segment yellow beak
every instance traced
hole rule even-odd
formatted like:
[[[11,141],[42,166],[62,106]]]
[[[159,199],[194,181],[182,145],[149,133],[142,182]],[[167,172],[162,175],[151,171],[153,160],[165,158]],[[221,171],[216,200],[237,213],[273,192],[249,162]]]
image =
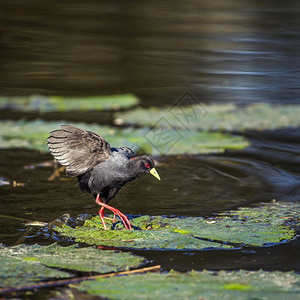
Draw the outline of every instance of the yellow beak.
[[[153,168],[150,170],[150,174],[152,175],[159,180],[161,180],[160,177],[155,168]]]

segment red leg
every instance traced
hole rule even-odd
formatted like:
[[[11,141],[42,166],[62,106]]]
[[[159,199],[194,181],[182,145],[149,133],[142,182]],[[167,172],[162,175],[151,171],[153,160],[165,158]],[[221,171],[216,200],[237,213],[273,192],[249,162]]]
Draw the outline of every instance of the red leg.
[[[100,208],[99,212],[99,216],[103,226],[104,230],[106,230],[107,229],[103,218],[103,212],[104,208],[111,210],[114,214],[113,222],[116,214],[119,217],[124,225],[125,229],[131,230],[131,225],[128,219],[125,215],[115,208],[112,207],[100,201],[100,195],[98,192],[95,202],[102,207]]]
[[[102,206],[99,211],[99,213],[98,211],[99,217],[103,226],[103,229],[106,230],[107,230],[107,228],[103,217],[103,213],[104,207]]]

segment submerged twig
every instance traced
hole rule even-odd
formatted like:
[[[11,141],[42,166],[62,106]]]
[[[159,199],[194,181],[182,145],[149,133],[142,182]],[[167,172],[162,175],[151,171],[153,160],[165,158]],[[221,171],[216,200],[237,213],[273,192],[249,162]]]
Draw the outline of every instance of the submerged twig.
[[[0,288],[0,293],[9,293],[27,290],[34,290],[34,289],[50,287],[61,286],[76,283],[87,280],[94,280],[98,278],[102,278],[115,276],[122,275],[136,274],[148,272],[152,272],[159,271],[161,267],[160,265],[156,265],[154,266],[141,268],[127,271],[123,271],[119,272],[103,274],[91,276],[77,277],[78,278],[65,279],[53,281],[42,282],[35,284],[17,287],[14,287]]]
[[[18,245],[23,243],[25,239],[33,229],[33,227],[27,227],[27,228],[24,232],[17,240],[13,245],[14,246]]]
[[[64,166],[58,166],[60,167],[55,167],[53,173],[49,176],[47,180],[49,181],[53,181],[55,178],[60,176],[60,173],[64,172],[65,168]]]
[[[0,218],[5,218],[10,219],[17,220],[25,222],[30,222],[31,220],[29,219],[18,217],[7,215],[0,214]]]

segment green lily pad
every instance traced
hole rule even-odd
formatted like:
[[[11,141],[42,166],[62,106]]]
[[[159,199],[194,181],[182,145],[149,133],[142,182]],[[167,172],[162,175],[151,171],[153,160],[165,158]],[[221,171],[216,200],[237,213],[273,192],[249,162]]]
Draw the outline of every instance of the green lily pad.
[[[213,220],[200,217],[172,218],[160,216],[143,216],[130,219],[132,226],[135,230],[128,231],[118,222],[116,226],[112,225],[111,220],[107,220],[107,225],[116,230],[104,231],[98,217],[86,221],[82,227],[72,228],[65,225],[61,228],[55,228],[62,236],[66,236],[75,240],[75,241],[94,245],[104,245],[124,248],[141,249],[151,249],[194,250],[218,248],[227,248],[245,246],[261,246],[279,243],[296,238],[295,227],[299,228],[299,203],[271,203],[269,204],[263,204],[259,207],[255,208],[243,208],[216,216]]]
[[[77,123],[72,123],[63,121],[55,122],[48,122],[41,120],[36,120],[28,122],[24,120],[16,121],[6,120],[8,121],[0,121],[0,148],[22,148],[33,149],[43,151],[48,151],[45,139],[49,136],[49,132],[60,127],[61,124],[70,124],[88,130],[93,131],[101,135],[108,140],[111,145],[116,147],[125,146],[133,148],[134,150],[141,149],[145,152],[153,155],[160,154],[177,154],[190,153],[192,154],[201,153],[222,152],[226,149],[240,149],[248,146],[248,142],[244,138],[227,134],[217,133],[212,133],[184,130],[180,131],[172,130],[167,131],[165,137],[155,140],[156,133],[148,128],[142,128],[138,129],[132,128],[117,129],[107,126],[101,126],[93,124]]]
[[[92,271],[102,273],[121,271],[132,267],[134,268],[139,266],[144,263],[144,258],[128,253],[118,253],[109,250],[105,251],[101,251],[95,248],[88,247],[84,248],[79,248],[75,245],[67,247],[62,247],[56,244],[46,246],[33,245],[31,246],[23,245],[12,247],[6,247],[1,244],[0,251],[1,262],[0,275],[0,287],[23,285],[44,280],[43,279],[73,277],[70,273],[54,269],[57,268],[71,270],[90,272]]]
[[[17,286],[25,285],[34,283],[42,280],[51,279],[66,278],[73,276],[69,273],[47,267],[34,260],[23,260],[18,258],[8,257],[4,257],[1,253],[1,259],[0,282],[0,287]]]
[[[110,299],[203,299],[295,299],[299,295],[300,289],[300,275],[292,272],[287,273],[281,272],[266,272],[262,271],[254,272],[245,271],[231,272],[219,271],[221,272],[192,272],[186,274],[171,272],[166,274],[150,273],[139,275],[131,275],[119,277],[99,278],[94,281],[84,281],[79,285],[73,286],[78,290]]]
[[[225,131],[241,131],[249,129],[254,130],[272,130],[285,127],[296,127],[300,126],[300,105],[273,105],[262,103],[258,103],[243,107],[236,106],[235,104],[229,103],[228,104],[208,105],[205,106],[205,113],[203,113],[203,105],[199,105],[180,107],[171,107],[159,108],[155,107],[149,108],[138,108],[132,111],[115,113],[115,117],[129,124],[136,124],[145,126],[155,126],[160,118],[164,118],[173,126],[177,128],[185,128],[190,130],[194,129],[206,131],[218,130]]]
[[[58,278],[65,278],[72,277],[71,274],[63,271],[50,268],[40,263],[38,259],[34,255],[34,251],[43,248],[40,246],[28,246],[6,247],[1,244],[0,249],[1,264],[0,273],[0,287],[15,286],[25,285],[40,281],[42,280]]]
[[[191,235],[157,229],[155,230],[135,230],[131,231],[119,230],[113,230],[103,231],[97,221],[93,219],[86,223],[83,227],[74,229],[65,226],[61,228],[54,229],[63,236],[66,236],[72,238],[76,241],[92,245],[102,245],[122,248],[139,249],[183,250],[184,249],[194,250],[216,248],[231,248],[229,246],[207,241],[203,241],[195,238]],[[158,221],[159,218],[152,219],[148,216],[149,223]]]
[[[126,108],[131,107],[138,104],[138,98],[131,94],[125,94],[123,95],[93,96],[81,97],[72,97],[52,96],[48,96],[34,95],[26,97],[0,97],[0,109],[7,109],[19,111],[36,111],[44,113],[49,112],[81,111],[117,110],[115,109]]]
[[[188,233],[193,233],[194,236],[220,241],[226,242],[237,245],[256,246],[262,246],[279,243],[296,238],[296,228],[299,228],[300,224],[299,211],[300,213],[300,203],[286,203],[276,202],[274,203],[265,203],[258,207],[245,208],[241,208],[237,210],[219,214],[214,218],[202,221],[201,228],[196,218],[172,219],[172,226],[179,227],[181,231]]]

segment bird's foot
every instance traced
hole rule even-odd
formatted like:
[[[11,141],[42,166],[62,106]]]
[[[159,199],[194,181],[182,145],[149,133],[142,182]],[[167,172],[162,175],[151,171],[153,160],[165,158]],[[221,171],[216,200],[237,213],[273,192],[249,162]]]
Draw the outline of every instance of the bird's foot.
[[[107,208],[109,209],[114,213],[113,222],[114,224],[115,219],[115,215],[117,215],[121,220],[124,225],[125,229],[130,230],[131,230],[131,225],[126,215],[125,215],[118,210],[112,207],[109,207],[111,208]]]
[[[117,215],[120,219],[124,225],[125,229],[130,230],[131,230],[131,225],[127,217],[117,209],[106,204],[100,201],[100,196],[98,193],[95,202],[102,207],[100,208],[99,213],[99,217],[103,226],[103,229],[106,230],[108,230],[107,229],[103,216],[103,212],[104,208],[106,208],[110,210],[114,213],[113,220],[113,224],[115,221],[115,216]]]

